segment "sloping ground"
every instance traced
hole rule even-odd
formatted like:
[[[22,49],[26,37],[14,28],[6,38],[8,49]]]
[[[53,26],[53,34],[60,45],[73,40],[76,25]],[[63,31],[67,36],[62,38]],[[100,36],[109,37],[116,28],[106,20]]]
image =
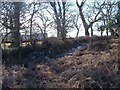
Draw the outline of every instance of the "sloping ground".
[[[118,39],[111,39],[111,40],[95,42],[96,43],[91,43],[87,46],[79,50],[74,52],[74,56],[66,56],[58,60],[57,60],[50,61],[46,63],[37,64],[34,66],[26,68],[23,65],[22,67],[18,66],[6,67],[4,65],[2,69],[3,73],[3,87],[6,88],[101,88],[99,89],[108,88],[120,88],[120,74],[118,74],[118,60],[120,60],[119,57],[120,51],[119,53],[120,45],[119,47],[120,40]]]
[[[4,64],[7,65],[11,66],[12,65],[20,65],[24,64],[24,65],[28,66],[27,64],[32,61],[36,61],[36,60],[40,61],[44,61],[43,57],[44,58],[47,57],[51,59],[60,58],[64,56],[64,53],[68,53],[69,51],[70,50],[77,47],[77,46],[81,46],[81,44],[83,44],[88,43],[92,41],[92,42],[99,41],[108,40],[112,37],[105,37],[107,36],[100,37],[94,36],[96,37],[85,37],[73,38],[65,39],[64,41],[60,39],[53,37],[55,38],[49,38],[42,41],[42,44],[40,44],[34,43],[33,45],[29,45],[24,47],[20,47],[19,49],[12,49],[12,48],[8,50],[2,50],[2,59]]]

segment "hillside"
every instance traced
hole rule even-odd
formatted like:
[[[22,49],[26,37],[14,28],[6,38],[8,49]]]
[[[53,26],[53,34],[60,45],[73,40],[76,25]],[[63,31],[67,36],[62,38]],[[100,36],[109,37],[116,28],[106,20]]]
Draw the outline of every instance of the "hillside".
[[[101,89],[106,88],[120,88],[120,79],[119,68],[118,70],[119,65],[118,60],[120,60],[120,47],[119,42],[120,44],[120,39],[118,38],[112,38],[103,40],[97,40],[93,42],[89,42],[87,45],[82,48],[79,49],[72,52],[70,53],[73,55],[67,55],[60,58],[58,58],[54,60],[48,60],[45,62],[33,62],[35,63],[31,66],[27,67],[23,66],[16,66],[18,65],[11,66],[7,66],[3,65],[2,69],[3,79],[3,88],[97,88]]]

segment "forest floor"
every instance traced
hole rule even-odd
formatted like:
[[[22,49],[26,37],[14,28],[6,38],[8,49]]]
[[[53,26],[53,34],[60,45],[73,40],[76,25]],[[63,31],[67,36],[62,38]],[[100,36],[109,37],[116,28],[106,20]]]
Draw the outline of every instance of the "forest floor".
[[[30,67],[20,66],[15,65],[10,67],[3,65],[2,68],[2,76],[3,74],[2,82],[3,88],[98,88],[103,90],[105,88],[120,88],[120,79],[119,68],[120,52],[120,39],[118,38],[110,38],[110,39],[99,41],[93,42],[95,43],[91,42],[89,44],[84,47],[74,51],[71,56],[66,56],[59,58],[56,60],[48,60],[47,62],[43,63],[36,63]]]

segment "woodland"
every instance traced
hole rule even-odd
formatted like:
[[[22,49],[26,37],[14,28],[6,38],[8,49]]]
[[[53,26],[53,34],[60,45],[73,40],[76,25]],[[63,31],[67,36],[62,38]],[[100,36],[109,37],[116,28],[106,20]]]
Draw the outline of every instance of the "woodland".
[[[53,88],[60,89],[64,88],[68,89],[69,88],[92,89],[102,89],[100,90],[109,89],[113,89],[120,88],[120,1],[116,0],[107,1],[105,0],[101,1],[97,0],[93,0],[91,3],[89,0],[74,0],[74,2],[70,2],[69,0],[50,0],[47,2],[42,2],[38,1],[34,2],[0,2],[1,9],[0,24],[0,37],[1,41],[0,44],[0,48],[2,52],[2,63],[0,67],[2,73],[2,77],[0,83],[3,89],[26,88]],[[74,38],[68,34],[71,32],[75,32]],[[81,32],[84,31],[84,34]]]

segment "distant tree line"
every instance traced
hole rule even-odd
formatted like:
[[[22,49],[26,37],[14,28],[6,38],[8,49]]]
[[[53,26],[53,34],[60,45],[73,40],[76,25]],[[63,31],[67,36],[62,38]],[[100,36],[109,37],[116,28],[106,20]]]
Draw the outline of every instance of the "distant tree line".
[[[76,30],[76,36],[77,38],[79,34],[82,26],[84,27],[85,35],[86,36],[93,36],[94,34],[94,27],[98,28],[96,30],[100,31],[101,32],[101,36],[103,35],[103,31],[107,31],[106,32],[107,37],[109,32],[113,35],[117,32],[115,30],[120,27],[120,3],[119,1],[115,2],[109,1],[110,2],[104,1],[98,2],[96,1],[91,3],[90,1],[86,0],[84,0],[80,1],[76,0],[76,3],[69,2],[64,0],[55,0],[53,3],[53,0],[49,2],[33,2],[29,3],[21,2],[1,2],[2,8],[2,12],[0,26],[1,26],[0,30],[3,31],[4,31],[5,35],[3,39],[3,43],[4,42],[6,37],[10,34],[12,43],[11,46],[14,48],[18,48],[20,47],[21,39],[21,33],[25,33],[25,35],[29,34],[30,36],[30,41],[31,45],[32,45],[34,41],[33,34],[37,32],[38,33],[39,32],[43,34],[45,40],[45,34],[49,31],[56,31],[57,35],[58,38],[64,40],[67,36],[68,32],[69,32],[72,30]],[[76,11],[74,8],[75,6],[77,9]],[[82,21],[82,23],[79,22]]]

